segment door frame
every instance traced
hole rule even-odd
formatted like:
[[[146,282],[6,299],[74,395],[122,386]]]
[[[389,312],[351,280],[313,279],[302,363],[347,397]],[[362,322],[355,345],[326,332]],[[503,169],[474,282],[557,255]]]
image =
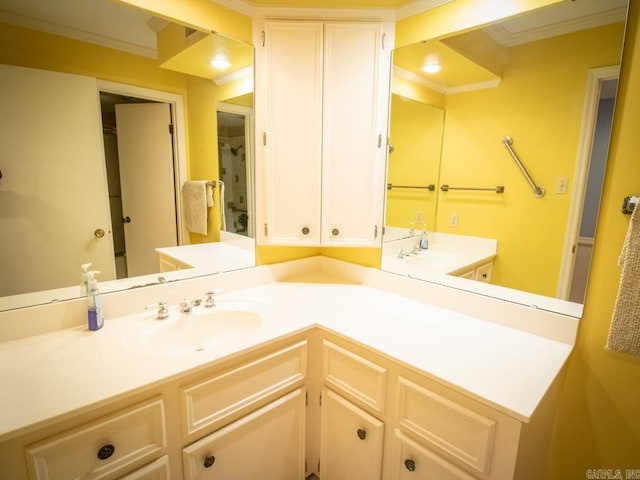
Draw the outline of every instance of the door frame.
[[[620,72],[620,65],[590,69],[588,75],[582,119],[574,175],[574,186],[572,190],[560,270],[556,297],[567,300],[569,296],[575,261],[575,249],[577,245],[589,170],[599,104],[601,87],[602,82],[619,78]]]
[[[243,116],[245,121],[245,152],[247,193],[247,203],[249,219],[247,227],[249,237],[255,238],[256,217],[255,216],[255,193],[254,189],[255,181],[255,165],[254,142],[254,109],[251,107],[222,102],[217,102],[216,107],[216,112],[220,111],[222,112],[231,113]],[[219,132],[216,131],[216,137]]]
[[[134,97],[159,102],[171,104],[171,114],[174,131],[173,137],[174,179],[176,214],[176,223],[178,238],[178,245],[185,245],[190,243],[190,238],[184,224],[182,210],[181,186],[187,175],[186,134],[185,125],[184,100],[182,95],[135,86],[121,83],[102,80],[97,80],[98,94],[102,92]]]

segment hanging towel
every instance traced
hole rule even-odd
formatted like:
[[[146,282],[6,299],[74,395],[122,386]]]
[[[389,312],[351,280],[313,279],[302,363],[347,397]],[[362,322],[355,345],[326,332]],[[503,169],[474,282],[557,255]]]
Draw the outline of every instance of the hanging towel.
[[[220,229],[226,232],[226,224],[225,201],[224,197],[225,193],[225,189],[224,182],[221,180],[218,181],[219,187],[219,193],[220,199],[219,197],[220,211]]]
[[[207,210],[209,203],[208,198],[206,181],[187,181],[182,185],[183,209],[186,228],[190,232],[207,235]]]
[[[631,217],[621,254],[618,261],[622,268],[620,281],[607,344],[608,349],[633,355],[640,356],[640,212],[640,206],[636,205]]]
[[[206,197],[207,207],[213,207],[214,203],[213,192],[213,185],[211,182],[207,181],[206,183],[205,181],[206,193]]]

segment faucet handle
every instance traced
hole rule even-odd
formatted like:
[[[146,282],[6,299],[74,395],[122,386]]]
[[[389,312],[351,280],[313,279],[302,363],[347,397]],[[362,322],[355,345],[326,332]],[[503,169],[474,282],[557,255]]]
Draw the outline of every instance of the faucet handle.
[[[158,310],[156,318],[158,320],[163,320],[169,317],[169,312],[167,308],[167,302],[162,301],[158,301],[160,302],[153,303],[146,306],[145,307],[146,310],[156,308],[158,308]]]
[[[203,305],[207,308],[211,308],[215,306],[215,295],[223,292],[223,290],[213,290],[215,291],[210,291],[205,293],[205,305]]]

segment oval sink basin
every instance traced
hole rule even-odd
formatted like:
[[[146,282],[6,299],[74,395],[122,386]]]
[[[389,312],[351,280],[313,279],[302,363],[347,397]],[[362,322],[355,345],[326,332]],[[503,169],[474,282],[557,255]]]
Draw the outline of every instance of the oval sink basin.
[[[250,334],[261,326],[264,319],[266,306],[259,306],[255,304],[248,305],[244,302],[225,304],[221,302],[213,308],[195,307],[191,313],[174,313],[168,320],[161,321],[142,335],[141,341],[143,348],[159,353],[184,353],[210,349],[221,343],[231,341],[241,336]]]

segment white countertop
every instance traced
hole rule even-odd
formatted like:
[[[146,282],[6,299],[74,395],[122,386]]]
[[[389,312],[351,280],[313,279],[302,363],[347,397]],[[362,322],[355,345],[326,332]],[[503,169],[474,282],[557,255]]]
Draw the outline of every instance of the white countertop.
[[[268,312],[261,326],[253,332],[210,350],[173,354],[150,351],[142,347],[140,335],[157,324],[154,312],[144,312],[106,320],[104,329],[91,333],[83,326],[0,343],[0,411],[11,413],[0,416],[0,441],[68,417],[76,412],[119,398],[238,353],[310,328],[323,328],[365,345],[481,402],[523,421],[528,420],[571,352],[573,345],[467,315],[367,285],[335,283],[325,273],[313,273],[304,281],[272,281],[261,285],[229,291],[217,297],[219,302],[236,300],[261,303]],[[389,282],[393,275],[373,271],[377,282]],[[248,276],[252,271],[224,275]],[[266,267],[260,267],[253,276],[260,276]],[[406,279],[395,283],[409,282],[420,283]]]

